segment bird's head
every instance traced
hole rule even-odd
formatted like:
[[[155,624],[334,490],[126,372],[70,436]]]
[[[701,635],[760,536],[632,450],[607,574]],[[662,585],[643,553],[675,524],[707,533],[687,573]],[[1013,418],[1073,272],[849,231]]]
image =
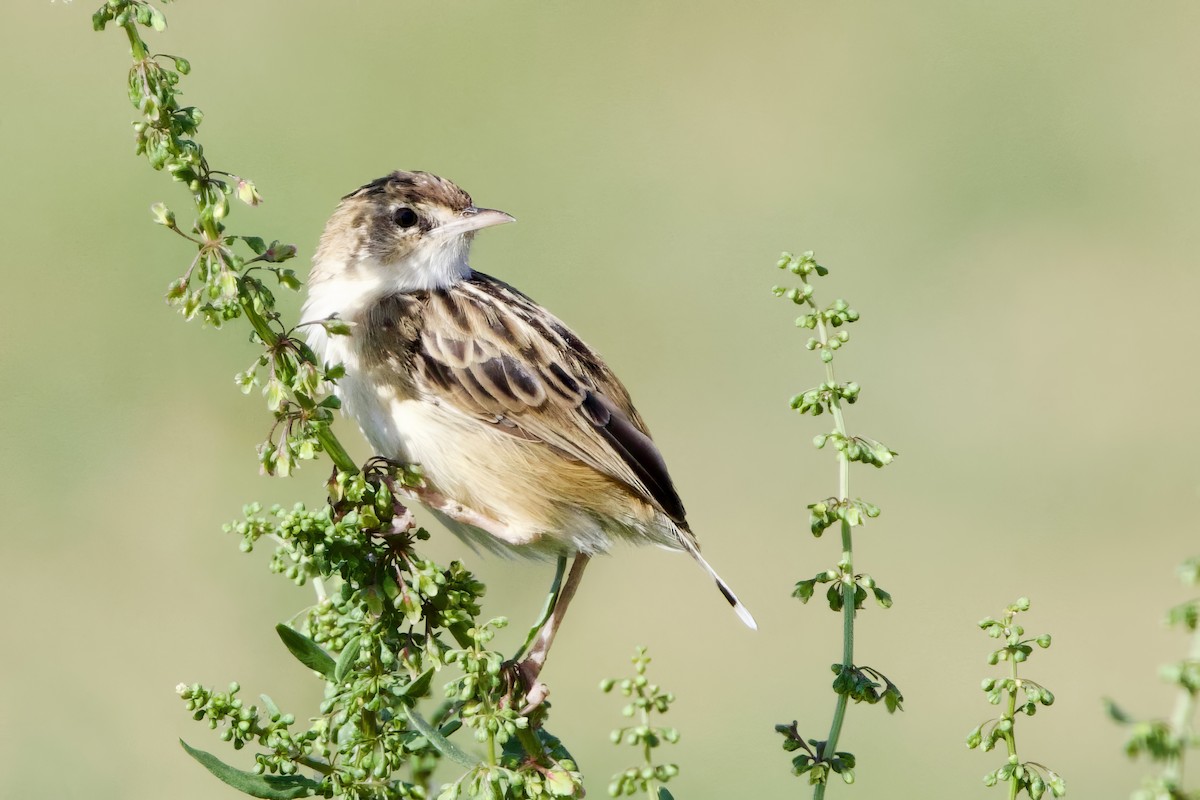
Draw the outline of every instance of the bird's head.
[[[469,194],[450,181],[428,173],[398,171],[370,183],[345,196],[327,224],[314,260],[311,282],[314,286],[324,281],[338,279],[375,284],[390,291],[408,291],[446,287],[470,274],[467,258],[474,234],[483,228],[514,221],[512,216],[500,211],[475,207]]]

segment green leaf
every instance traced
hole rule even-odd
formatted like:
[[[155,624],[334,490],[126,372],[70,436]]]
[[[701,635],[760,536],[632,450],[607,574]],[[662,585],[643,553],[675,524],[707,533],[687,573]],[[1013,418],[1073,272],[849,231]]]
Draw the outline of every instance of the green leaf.
[[[434,746],[441,753],[462,766],[472,769],[479,767],[481,763],[449,741],[414,709],[409,707],[405,707],[405,712],[410,724]]]
[[[262,256],[267,250],[267,246],[265,242],[261,237],[253,236],[245,236],[241,238],[251,250],[257,255]]]
[[[1120,724],[1131,724],[1136,721],[1112,700],[1104,697],[1103,701],[1106,707],[1106,710],[1111,719]]]
[[[337,683],[342,683],[355,664],[359,655],[361,644],[361,638],[358,636],[354,636],[347,642],[336,663],[333,674],[333,680]]]
[[[312,640],[288,626],[283,624],[278,624],[275,629],[283,643],[287,648],[301,663],[329,679],[333,679],[336,667],[334,659],[323,649]]]
[[[665,786],[659,786],[657,794],[657,800],[674,800],[673,795],[669,792]]]
[[[815,589],[816,579],[798,581],[791,596],[798,598],[802,603],[806,603],[812,598]]]
[[[425,671],[406,686],[401,696],[415,700],[421,698],[428,692],[435,669],[431,668]]]
[[[267,800],[291,800],[315,795],[320,787],[319,783],[303,776],[260,775],[229,766],[211,754],[191,747],[181,739],[180,743],[186,752],[224,783],[250,796]]]
[[[281,269],[276,274],[279,284],[294,291],[298,291],[302,286],[294,271],[290,269]]]
[[[329,334],[337,336],[349,335],[353,332],[350,324],[342,320],[335,318],[330,318],[320,323]]]

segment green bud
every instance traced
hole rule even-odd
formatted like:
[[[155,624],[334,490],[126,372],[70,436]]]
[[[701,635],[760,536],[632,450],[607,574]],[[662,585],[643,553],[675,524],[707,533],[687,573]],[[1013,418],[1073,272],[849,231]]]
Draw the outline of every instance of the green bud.
[[[297,249],[294,245],[286,244],[282,244],[278,242],[273,242],[271,246],[264,255],[264,260],[273,263],[277,263],[285,261],[295,257],[297,253]]]

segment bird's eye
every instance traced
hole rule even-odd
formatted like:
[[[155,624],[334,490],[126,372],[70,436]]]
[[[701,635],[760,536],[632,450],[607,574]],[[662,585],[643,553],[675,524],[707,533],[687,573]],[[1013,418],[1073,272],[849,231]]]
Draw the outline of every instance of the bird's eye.
[[[401,207],[394,212],[393,218],[396,225],[401,228],[410,228],[416,225],[419,220],[417,213],[410,208],[406,207]]]

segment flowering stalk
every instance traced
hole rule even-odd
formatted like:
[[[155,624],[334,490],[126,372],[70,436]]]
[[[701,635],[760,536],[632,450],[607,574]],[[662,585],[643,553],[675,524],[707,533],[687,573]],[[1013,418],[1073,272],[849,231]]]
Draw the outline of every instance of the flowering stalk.
[[[841,557],[835,566],[797,583],[792,594],[806,604],[811,599],[818,584],[829,584],[825,594],[830,609],[843,615],[842,661],[833,665],[835,708],[826,740],[804,739],[796,723],[775,725],[784,738],[783,747],[788,752],[802,751],[792,761],[795,775],[805,775],[814,789],[814,798],[823,798],[830,773],[839,774],[846,783],[854,782],[855,755],[837,749],[850,701],[872,704],[883,701],[890,714],[902,707],[903,696],[897,686],[874,668],[854,664],[854,622],[870,592],[881,607],[890,608],[893,599],[869,574],[855,572],[853,529],[878,516],[880,508],[861,499],[850,499],[850,466],[853,461],[880,468],[890,463],[897,454],[876,440],[849,434],[844,416],[844,406],[856,403],[861,389],[855,382],[838,382],[834,369],[835,354],[849,341],[849,332],[837,329],[859,320],[859,314],[840,298],[824,308],[815,302],[813,280],[829,273],[809,251],[798,257],[785,252],[777,264],[800,278],[800,285],[792,288],[776,286],[772,292],[804,309],[795,325],[815,332],[805,346],[818,354],[824,366],[825,380],[819,386],[792,397],[791,407],[802,414],[817,416],[828,412],[834,421],[833,431],[815,436],[814,443],[819,450],[830,444],[836,453],[838,472],[838,494],[809,505],[811,533],[817,537],[835,524],[841,533]]]

